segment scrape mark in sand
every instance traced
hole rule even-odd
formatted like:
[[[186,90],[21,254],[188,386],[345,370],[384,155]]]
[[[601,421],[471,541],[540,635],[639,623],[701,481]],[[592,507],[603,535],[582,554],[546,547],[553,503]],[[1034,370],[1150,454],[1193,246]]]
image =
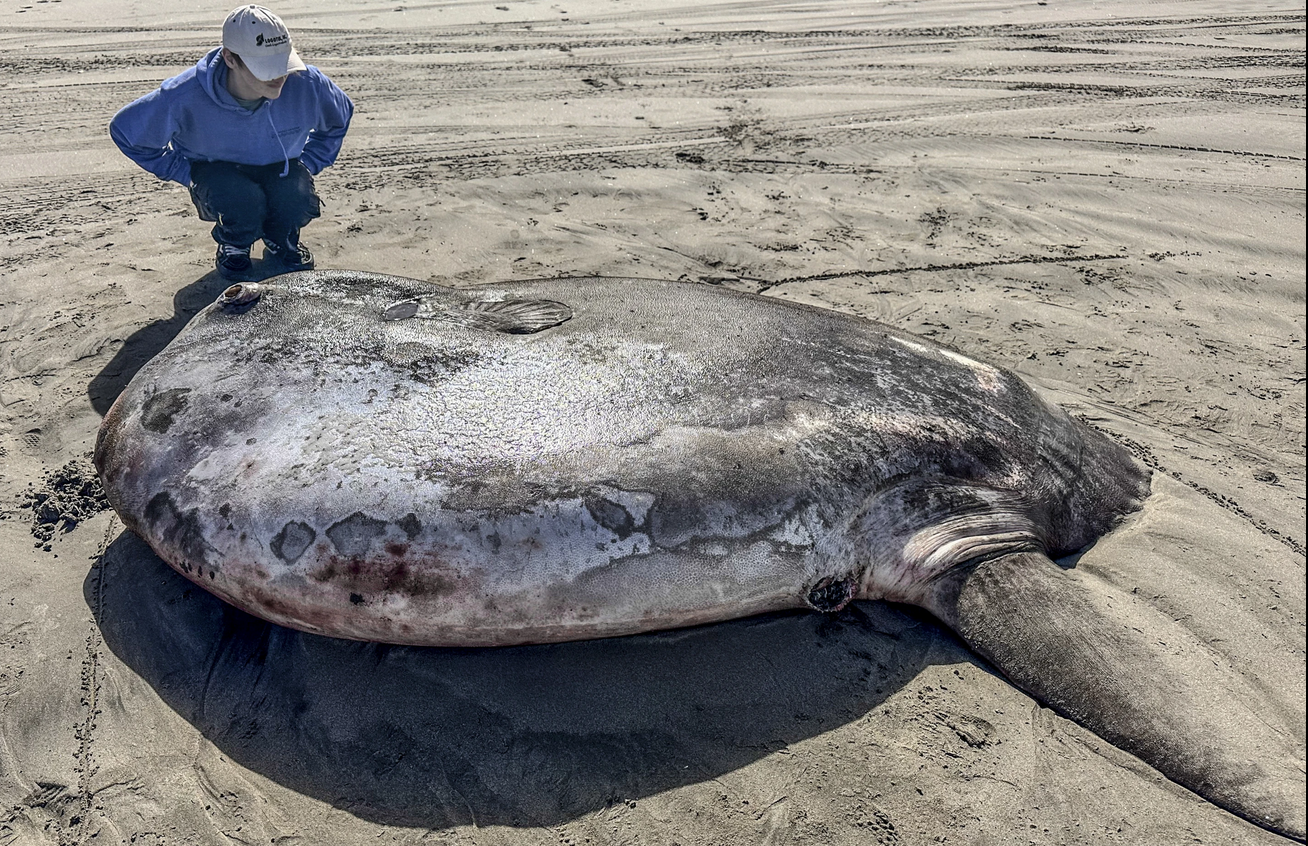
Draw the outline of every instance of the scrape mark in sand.
[[[93,744],[100,709],[99,704],[102,682],[100,651],[104,641],[96,621],[102,618],[105,555],[112,540],[123,528],[115,515],[109,519],[93,559],[90,575],[92,586],[92,617],[86,638],[80,678],[80,702],[84,709],[83,718],[74,726],[74,736],[77,742],[73,771],[76,777],[76,792],[63,783],[37,781],[35,788],[6,815],[0,817],[0,841],[6,844],[18,842],[10,839],[16,830],[12,825],[24,809],[42,809],[41,824],[59,846],[82,846],[95,841],[102,829],[87,824],[93,803],[92,781],[99,769],[94,762]]]
[[[1094,254],[1081,256],[1028,256],[987,261],[905,267],[880,270],[842,271],[786,278],[767,283],[758,289],[757,293],[764,293],[776,287],[786,284],[829,280],[841,278],[886,276],[925,271],[932,272],[973,269],[1000,266],[1031,264],[1071,264],[1110,260],[1128,259],[1127,254]]]
[[[1027,135],[1027,140],[1050,141],[1074,144],[1089,144],[1176,150],[1186,152],[1197,152],[1301,162],[1305,161],[1305,157],[1243,150],[1233,150],[1196,146],[1097,139],[1088,139],[1043,135]]]
[[[111,541],[122,528],[115,515],[109,520],[92,565],[92,598],[95,605],[91,629],[86,638],[86,650],[81,675],[82,702],[85,707],[85,716],[76,729],[77,748],[75,771],[78,777],[77,807],[69,819],[70,829],[67,837],[60,837],[60,844],[86,844],[97,832],[87,824],[92,804],[91,782],[98,770],[93,759],[93,741],[99,712],[99,698],[102,682],[100,652],[103,642],[98,626],[94,621],[102,618],[105,556]]]

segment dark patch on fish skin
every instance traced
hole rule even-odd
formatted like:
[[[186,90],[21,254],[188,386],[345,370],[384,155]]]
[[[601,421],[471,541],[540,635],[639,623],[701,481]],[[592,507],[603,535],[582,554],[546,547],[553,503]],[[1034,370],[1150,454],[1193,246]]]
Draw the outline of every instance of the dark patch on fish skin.
[[[363,597],[359,594],[355,593],[351,593],[349,597],[350,604],[358,605],[363,603],[364,601]]]
[[[448,595],[458,589],[459,576],[447,568],[444,563],[430,556],[412,555],[404,544],[396,544],[404,549],[404,555],[376,559],[361,557],[341,558],[332,556],[309,576],[319,583],[331,583],[352,595],[399,595],[418,598]]]
[[[323,583],[330,581],[339,575],[339,573],[334,560],[329,560],[326,564],[308,574],[310,578]]]
[[[834,613],[840,611],[854,598],[856,591],[856,583],[852,577],[840,578],[829,577],[821,580],[807,593],[806,600],[811,607],[823,613]]]
[[[166,433],[174,421],[174,417],[185,409],[188,403],[185,395],[191,392],[191,388],[173,388],[155,393],[142,403],[141,414],[141,422],[144,429],[161,434]]]
[[[957,443],[947,434],[932,432],[932,441],[942,447],[937,451],[941,474],[959,478],[980,480],[1005,477],[1013,473],[1013,464],[1002,443],[987,435],[969,437]]]
[[[584,499],[585,507],[595,521],[600,525],[613,532],[621,539],[626,539],[635,531],[636,525],[633,516],[621,505],[605,498],[598,496],[589,496]]]
[[[933,484],[929,482],[923,483],[916,479],[912,479],[900,488],[903,507],[907,513],[935,516],[940,515],[954,515],[989,510],[990,504],[980,491],[963,484]]]
[[[199,519],[199,509],[191,509],[184,513],[179,510],[168,492],[162,492],[151,498],[144,511],[144,518],[152,531],[152,535],[180,553],[182,559],[173,563],[189,575],[195,567],[203,568],[208,566],[207,557],[208,547],[204,540],[204,534]]]
[[[411,572],[406,562],[401,558],[385,576],[383,584],[383,591],[389,593],[405,586],[411,587]],[[412,590],[404,591],[411,594]]]
[[[729,480],[721,486],[721,491],[687,489],[678,491],[666,486],[654,490],[655,498],[642,529],[657,546],[676,547],[690,540],[717,540],[725,534],[737,537],[756,535],[765,540],[791,516],[799,514],[813,499],[790,496],[785,500],[787,479],[769,476],[769,483],[758,488],[731,488]],[[724,501],[732,504],[731,512],[718,519],[708,518]]]
[[[414,513],[410,512],[395,523],[405,534],[410,541],[414,540],[421,531],[423,526]]]
[[[442,349],[413,360],[406,367],[407,373],[416,381],[425,385],[435,385],[447,380],[452,376],[478,363],[484,357],[474,350]]]
[[[299,521],[292,521],[284,525],[270,543],[270,549],[276,557],[288,564],[294,563],[314,541],[317,536],[316,531],[308,525]]]
[[[346,556],[362,556],[366,554],[373,541],[384,534],[387,523],[367,516],[361,512],[356,512],[348,517],[334,524],[326,530],[326,534],[340,553]]]
[[[395,542],[387,542],[384,547],[387,553],[393,556],[398,557],[404,555],[410,547],[406,544]]]

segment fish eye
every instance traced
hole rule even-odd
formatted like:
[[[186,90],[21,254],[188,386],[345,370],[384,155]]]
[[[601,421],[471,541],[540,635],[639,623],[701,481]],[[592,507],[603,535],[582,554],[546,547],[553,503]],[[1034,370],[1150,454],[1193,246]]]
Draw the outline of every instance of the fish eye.
[[[218,299],[217,304],[223,306],[248,304],[260,298],[262,294],[262,287],[255,283],[237,283],[226,288]]]

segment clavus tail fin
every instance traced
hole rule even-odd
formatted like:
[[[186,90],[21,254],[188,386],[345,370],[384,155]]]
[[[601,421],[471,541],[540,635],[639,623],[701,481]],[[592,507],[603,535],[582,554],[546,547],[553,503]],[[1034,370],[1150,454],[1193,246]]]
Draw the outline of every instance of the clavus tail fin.
[[[1305,780],[1303,741],[1276,725],[1274,708],[1261,706],[1257,692],[1249,688],[1188,630],[1150,607],[1080,572],[1063,570],[1040,552],[1017,552],[963,565],[935,582],[927,606],[976,651],[1032,696],[1211,802],[1258,825],[1301,842],[1305,840]]]

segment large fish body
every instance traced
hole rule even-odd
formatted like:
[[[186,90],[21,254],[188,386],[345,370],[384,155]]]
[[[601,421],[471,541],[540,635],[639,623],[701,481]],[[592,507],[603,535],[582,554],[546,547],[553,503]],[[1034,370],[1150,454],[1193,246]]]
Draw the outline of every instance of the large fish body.
[[[1045,402],[1014,375],[939,345],[851,316],[707,286],[632,279],[566,278],[454,290],[396,277],[354,272],[313,272],[232,287],[138,373],[104,419],[95,459],[114,509],[170,565],[228,602],[273,622],[332,636],[417,645],[486,646],[619,635],[797,607],[837,610],[854,598],[891,600],[925,606],[1026,690],[1222,806],[1279,831],[1303,838],[1302,749],[1223,692],[1242,683],[1191,677],[1205,662],[1197,642],[1188,663],[1157,649],[1158,640],[1179,641],[1170,619],[1142,625],[1104,605],[1049,559],[1093,543],[1148,496],[1148,474],[1119,446]]]
[[[703,286],[627,279],[582,279],[519,283],[464,292],[442,291],[391,277],[336,273],[282,277],[262,287],[256,301],[212,305],[138,375],[105,420],[100,461],[114,506],[167,562],[227,601],[274,622],[329,635],[409,644],[488,645],[596,637],[698,623],[804,604],[816,588],[829,586],[836,605],[849,596],[919,602],[923,582],[984,550],[1024,547],[1069,551],[1090,542],[1144,497],[1148,480],[1123,450],[1044,403],[1013,375],[865,320]],[[504,326],[458,318],[491,314],[495,303],[506,303]],[[522,320],[545,312],[547,329]]]

